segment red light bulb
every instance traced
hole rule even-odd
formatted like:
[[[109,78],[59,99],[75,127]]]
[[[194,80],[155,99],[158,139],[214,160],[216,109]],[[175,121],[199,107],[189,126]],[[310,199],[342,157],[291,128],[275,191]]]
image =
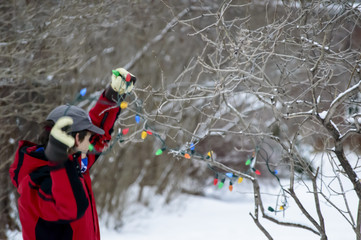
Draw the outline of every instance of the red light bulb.
[[[215,178],[213,182],[214,185],[217,185],[218,181],[218,178]]]

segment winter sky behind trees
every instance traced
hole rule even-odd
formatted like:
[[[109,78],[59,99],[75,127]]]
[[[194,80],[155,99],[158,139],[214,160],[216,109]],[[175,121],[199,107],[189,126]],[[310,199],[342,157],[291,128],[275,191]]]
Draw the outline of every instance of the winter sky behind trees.
[[[19,227],[15,203],[17,195],[10,185],[8,171],[19,139],[36,141],[39,125],[51,109],[60,104],[70,102],[89,109],[109,81],[112,69],[123,66],[136,75],[138,80],[134,94],[128,97],[128,108],[124,109],[114,129],[115,137],[109,150],[92,169],[93,185],[100,216],[105,220],[110,216],[114,225],[123,226],[125,213],[132,205],[151,206],[152,199],[161,197],[166,204],[176,200],[180,193],[205,195],[214,178],[218,179],[216,188],[223,187],[219,192],[227,190],[231,183],[236,193],[240,176],[252,193],[249,200],[253,205],[242,219],[252,223],[265,239],[278,239],[268,222],[284,228],[301,230],[320,239],[335,239],[328,232],[330,222],[339,221],[345,223],[344,231],[352,232],[353,239],[360,239],[361,215],[360,151],[361,27],[360,1],[212,1],[185,0],[181,1],[43,1],[24,0],[0,2],[0,86],[1,144],[2,148],[0,192],[0,239],[5,239],[7,230],[17,231]],[[266,190],[268,185],[276,189],[271,202]],[[81,88],[87,88],[87,95],[81,99],[76,98]],[[313,206],[303,202],[304,194],[311,197]],[[327,211],[328,207],[337,213],[330,219]],[[122,130],[130,128],[128,134],[122,135]],[[153,134],[142,138],[143,131]],[[291,214],[295,210],[302,220]],[[156,154],[160,148],[163,154]]]

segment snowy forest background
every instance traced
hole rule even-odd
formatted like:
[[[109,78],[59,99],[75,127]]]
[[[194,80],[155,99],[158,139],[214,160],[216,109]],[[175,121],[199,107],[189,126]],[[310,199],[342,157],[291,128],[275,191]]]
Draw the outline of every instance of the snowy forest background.
[[[328,239],[326,227],[328,219],[323,218],[323,204],[336,209],[339,220],[347,222],[356,239],[360,239],[361,213],[360,153],[361,47],[361,1],[321,1],[317,0],[283,1],[245,1],[190,0],[158,1],[151,0],[60,1],[17,0],[0,2],[0,111],[2,156],[0,162],[0,239],[6,239],[6,232],[19,230],[15,201],[17,194],[10,183],[8,172],[19,139],[36,141],[42,122],[51,109],[62,103],[71,102],[88,109],[104,87],[109,83],[112,69],[124,67],[136,75],[138,79],[134,93],[128,97],[129,107],[123,111],[115,127],[116,138],[112,143],[112,147],[92,169],[93,185],[99,214],[102,218],[111,217],[122,226],[122,213],[130,204],[137,203],[147,206],[152,196],[163,196],[168,204],[181,193],[203,195],[206,186],[212,186],[214,177],[226,187],[242,178],[252,188],[254,205],[246,219],[254,222],[266,238],[274,239],[260,220],[264,219],[286,227],[300,228],[318,235],[320,239]],[[305,224],[278,217],[289,207],[289,198],[307,220]],[[264,205],[262,188],[264,183],[278,187],[273,206]],[[301,186],[313,197],[314,209],[306,209],[295,189]],[[87,88],[87,95],[78,101],[73,102],[81,88]],[[146,139],[140,138],[143,131],[153,132]],[[130,186],[137,185],[137,192],[129,194]],[[117,134],[126,128],[130,128],[127,135]],[[356,206],[348,201],[353,197],[358,200]],[[158,149],[163,149],[163,154],[155,156]],[[141,117],[139,124],[134,120],[136,115]],[[254,153],[253,161],[246,163]]]

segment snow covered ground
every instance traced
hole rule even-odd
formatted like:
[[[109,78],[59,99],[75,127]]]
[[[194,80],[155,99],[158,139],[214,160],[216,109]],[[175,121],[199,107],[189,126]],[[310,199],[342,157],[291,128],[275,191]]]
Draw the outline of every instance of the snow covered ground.
[[[221,189],[209,189],[206,197],[182,195],[168,205],[164,206],[160,204],[152,207],[149,211],[140,206],[138,213],[134,208],[131,215],[126,215],[124,220],[125,224],[119,231],[108,229],[102,226],[102,238],[109,240],[117,239],[130,240],[166,240],[170,239],[175,240],[179,240],[183,239],[192,240],[206,239],[208,240],[231,239],[255,239],[260,240],[267,239],[259,229],[257,228],[249,214],[253,209],[250,192],[240,185],[236,185],[233,193],[229,192],[227,188]],[[355,239],[355,235],[349,224],[341,219],[335,210],[326,204],[323,208],[329,240],[351,240]],[[280,226],[263,219],[262,222],[274,239],[281,240],[305,240],[321,239],[316,235],[308,231],[294,228]],[[290,206],[285,212],[285,216],[281,213],[277,213],[278,219],[282,221],[292,220],[297,223],[305,223],[310,226],[304,216],[299,211],[294,202],[290,201]],[[312,195],[306,191],[302,196],[305,207],[313,212],[314,207]],[[274,196],[270,195],[264,201],[272,206],[274,203]],[[270,187],[267,189],[271,194],[279,191],[277,187]],[[352,196],[353,209],[356,209],[357,203],[356,195]]]
[[[152,240],[179,240],[183,239],[192,240],[205,239],[209,240],[230,239],[260,240],[267,239],[254,223],[249,213],[254,209],[251,183],[246,180],[239,184],[234,184],[234,189],[231,193],[225,185],[221,190],[212,185],[206,186],[206,197],[196,196],[180,195],[168,205],[162,205],[162,198],[154,195],[150,197],[152,201],[146,210],[143,206],[131,205],[124,215],[124,226],[117,231],[106,228],[102,223],[102,239],[108,239],[139,240],[143,239]],[[355,234],[347,220],[325,200],[321,198],[321,209],[325,222],[326,232],[329,240],[355,240]],[[323,182],[333,191],[327,192],[323,186],[324,194],[343,211],[347,211],[342,196],[333,193],[340,191],[340,184],[333,178],[335,171],[322,153],[313,158],[313,165],[320,167],[323,174]],[[317,240],[321,238],[309,231],[292,227],[281,226],[264,219],[260,219],[263,225],[275,240]],[[266,212],[270,215],[274,216],[280,221],[304,224],[314,228],[298,208],[292,199],[288,198],[289,207],[283,212],[276,213]],[[270,179],[267,184],[261,184],[262,198],[265,208],[274,207],[280,190],[275,179]],[[313,195],[304,185],[298,184],[295,191],[304,206],[317,222],[319,222],[316,212]],[[354,220],[356,219],[358,200],[351,183],[345,176],[339,175],[346,194],[350,210],[353,214]],[[355,165],[358,158],[355,154],[348,155],[351,162]],[[288,181],[282,180],[283,187],[287,188]],[[308,186],[313,186],[310,182],[305,181]]]

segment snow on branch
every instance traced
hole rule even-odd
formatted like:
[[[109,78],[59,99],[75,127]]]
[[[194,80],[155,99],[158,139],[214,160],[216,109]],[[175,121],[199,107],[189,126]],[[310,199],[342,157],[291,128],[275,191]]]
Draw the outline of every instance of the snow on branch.
[[[289,118],[287,119],[291,118],[302,117],[307,117],[312,116],[313,112],[313,110],[310,110],[306,112],[301,112],[289,114],[289,113],[283,115],[284,118]]]
[[[335,112],[337,107],[341,104],[342,104],[344,100],[353,94],[355,93],[353,92],[360,91],[361,89],[361,79],[357,84],[352,87],[341,93],[334,99],[330,105],[329,109],[324,119],[324,123],[327,124],[329,124],[331,119]]]
[[[327,51],[332,51],[330,52],[334,53],[328,46],[324,46],[321,44],[313,40],[307,38],[303,36],[301,36],[301,40],[302,40],[311,44],[314,46]]]

